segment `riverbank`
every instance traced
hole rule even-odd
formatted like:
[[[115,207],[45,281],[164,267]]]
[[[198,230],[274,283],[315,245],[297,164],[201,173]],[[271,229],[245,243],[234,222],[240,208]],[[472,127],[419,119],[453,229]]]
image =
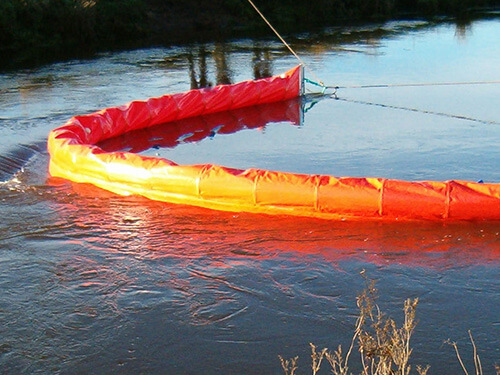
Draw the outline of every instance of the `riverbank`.
[[[13,69],[26,66],[34,66],[55,60],[76,57],[88,57],[100,51],[158,45],[166,45],[269,34],[268,28],[248,3],[240,0],[219,0],[208,2],[200,2],[192,0],[26,0],[21,2],[17,0],[3,0],[0,4],[0,54],[4,57],[0,63],[0,69]],[[257,5],[279,31],[285,33],[296,32],[329,25],[406,18],[448,16],[464,19],[487,7],[500,6],[500,0],[420,0],[416,1],[402,0],[354,0],[325,0],[314,2],[299,2],[288,0],[256,1]]]

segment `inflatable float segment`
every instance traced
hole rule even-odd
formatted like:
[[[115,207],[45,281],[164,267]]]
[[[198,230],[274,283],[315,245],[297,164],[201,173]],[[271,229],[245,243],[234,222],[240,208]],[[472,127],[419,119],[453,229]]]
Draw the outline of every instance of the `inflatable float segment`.
[[[48,150],[50,155],[49,174],[79,183],[89,183],[120,195],[140,195],[153,200],[198,206],[217,210],[300,216],[339,220],[345,219],[426,220],[500,220],[500,185],[462,181],[432,181],[412,182],[379,178],[338,177],[322,175],[307,175],[257,169],[239,170],[211,164],[197,165],[178,165],[169,160],[144,156],[122,151],[106,152],[98,143],[129,132],[159,125],[176,126],[175,121],[228,111],[261,104],[280,102],[303,95],[303,68],[298,66],[283,74],[268,78],[189,91],[141,101],[134,101],[124,106],[105,109],[91,114],[73,117],[64,125],[51,131],[48,138]]]

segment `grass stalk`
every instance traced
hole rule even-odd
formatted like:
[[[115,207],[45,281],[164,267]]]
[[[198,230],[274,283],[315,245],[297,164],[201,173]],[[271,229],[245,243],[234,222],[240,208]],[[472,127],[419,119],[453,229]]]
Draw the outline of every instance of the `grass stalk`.
[[[288,360],[284,360],[281,356],[279,356],[280,362],[281,360],[281,365],[284,371],[285,375],[295,375],[295,371],[296,371],[298,367],[297,366],[298,356],[295,357]]]
[[[408,299],[404,302],[404,320],[402,326],[398,327],[395,321],[384,314],[376,303],[378,296],[374,281],[367,278],[363,271],[361,274],[365,280],[365,288],[358,296],[356,301],[359,312],[356,322],[353,336],[348,351],[344,356],[341,344],[332,352],[325,348],[318,350],[316,346],[311,343],[312,375],[317,375],[325,358],[333,375],[354,375],[349,370],[349,362],[353,349],[357,345],[360,356],[361,370],[360,375],[410,375],[412,368],[410,364],[410,358],[413,351],[410,344],[410,340],[416,326],[416,308],[419,302],[418,298]],[[475,375],[483,375],[482,366],[475,341],[469,329],[469,336],[473,349],[473,361],[475,369]],[[296,375],[298,356],[286,361],[279,355],[285,375]],[[458,360],[465,375],[470,375],[462,359],[456,342],[447,341],[454,349]],[[430,366],[415,366],[416,373],[420,375],[427,375]],[[500,365],[495,365],[496,375],[500,375]]]

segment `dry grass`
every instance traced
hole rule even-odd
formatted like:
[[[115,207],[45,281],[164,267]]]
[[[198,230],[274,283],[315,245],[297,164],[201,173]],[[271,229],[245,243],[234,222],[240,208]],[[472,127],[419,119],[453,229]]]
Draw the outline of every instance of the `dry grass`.
[[[382,313],[376,302],[377,298],[377,292],[374,281],[367,278],[362,271],[366,284],[365,290],[357,297],[357,305],[359,312],[352,341],[345,355],[341,345],[333,352],[325,348],[319,350],[311,343],[311,365],[312,375],[316,375],[325,359],[330,367],[330,372],[334,375],[352,375],[349,369],[349,360],[354,349],[356,346],[360,356],[361,368],[360,375],[410,375],[412,368],[410,364],[410,358],[412,351],[410,344],[410,340],[416,325],[416,307],[418,303],[418,298],[408,299],[404,302],[404,322],[399,328],[394,320]],[[280,355],[281,365],[286,375],[296,375],[298,356],[285,361]],[[473,356],[475,375],[483,375],[481,363],[474,340],[469,330],[469,335],[473,348]],[[448,341],[454,348],[465,375],[470,375],[461,357],[456,343]],[[416,366],[414,373],[421,375],[426,375],[430,366]],[[500,375],[500,365],[495,365],[496,374]]]
[[[295,375],[295,371],[298,367],[297,366],[298,356],[295,357],[289,360],[284,360],[280,355],[279,358],[281,362],[282,367],[285,373],[285,375]]]
[[[475,375],[483,375],[483,371],[481,361],[477,351],[477,348],[474,339],[470,330],[468,331],[470,340],[473,348],[473,359]],[[458,360],[463,370],[465,375],[469,375],[469,372],[461,357],[458,347],[457,343],[447,340],[446,342],[451,345],[454,349]],[[500,365],[495,364],[495,370],[497,375],[500,375]]]

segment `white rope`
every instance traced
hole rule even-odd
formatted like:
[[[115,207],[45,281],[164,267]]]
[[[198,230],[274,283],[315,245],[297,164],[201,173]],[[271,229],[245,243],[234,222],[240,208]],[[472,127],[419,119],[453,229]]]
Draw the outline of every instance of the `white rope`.
[[[439,86],[447,86],[470,85],[479,85],[496,84],[500,84],[500,81],[473,81],[469,82],[438,82],[434,83],[430,82],[424,83],[414,83],[392,84],[384,84],[362,85],[340,86],[326,86],[327,88],[332,89],[340,89],[377,88],[407,87],[416,87]]]
[[[488,120],[484,120],[476,118],[463,115],[458,115],[442,112],[421,109],[394,105],[372,102],[352,99],[346,98],[340,98],[333,94],[330,98],[340,101],[364,105],[379,107],[387,109],[391,109],[407,111],[426,114],[431,115],[451,118],[468,121],[475,122],[488,125],[500,125],[500,122],[496,121]]]
[[[424,113],[441,116],[449,117],[488,124],[500,124],[495,121],[486,121],[465,116],[429,111],[420,110],[412,108],[394,106],[368,102],[345,99],[339,99],[336,95],[338,89],[347,89],[356,88],[356,89],[371,88],[411,87],[444,86],[473,85],[500,84],[500,81],[484,81],[462,82],[418,83],[390,84],[357,85],[345,86],[333,86],[325,85],[315,74],[269,22],[252,0],[247,0],[250,4],[270,28],[287,48],[304,67],[309,71],[316,81],[316,82],[306,79],[305,81],[317,86],[322,87],[324,93],[326,89],[332,89],[336,91],[331,96],[340,100],[361,104],[378,106],[386,108],[405,110]]]
[[[288,49],[297,59],[311,74],[314,78],[321,86],[326,87],[323,83],[305,63],[291,47],[277,31],[271,24],[257,7],[252,1],[253,0],[248,0],[248,1],[251,5],[276,35],[281,41]]]

